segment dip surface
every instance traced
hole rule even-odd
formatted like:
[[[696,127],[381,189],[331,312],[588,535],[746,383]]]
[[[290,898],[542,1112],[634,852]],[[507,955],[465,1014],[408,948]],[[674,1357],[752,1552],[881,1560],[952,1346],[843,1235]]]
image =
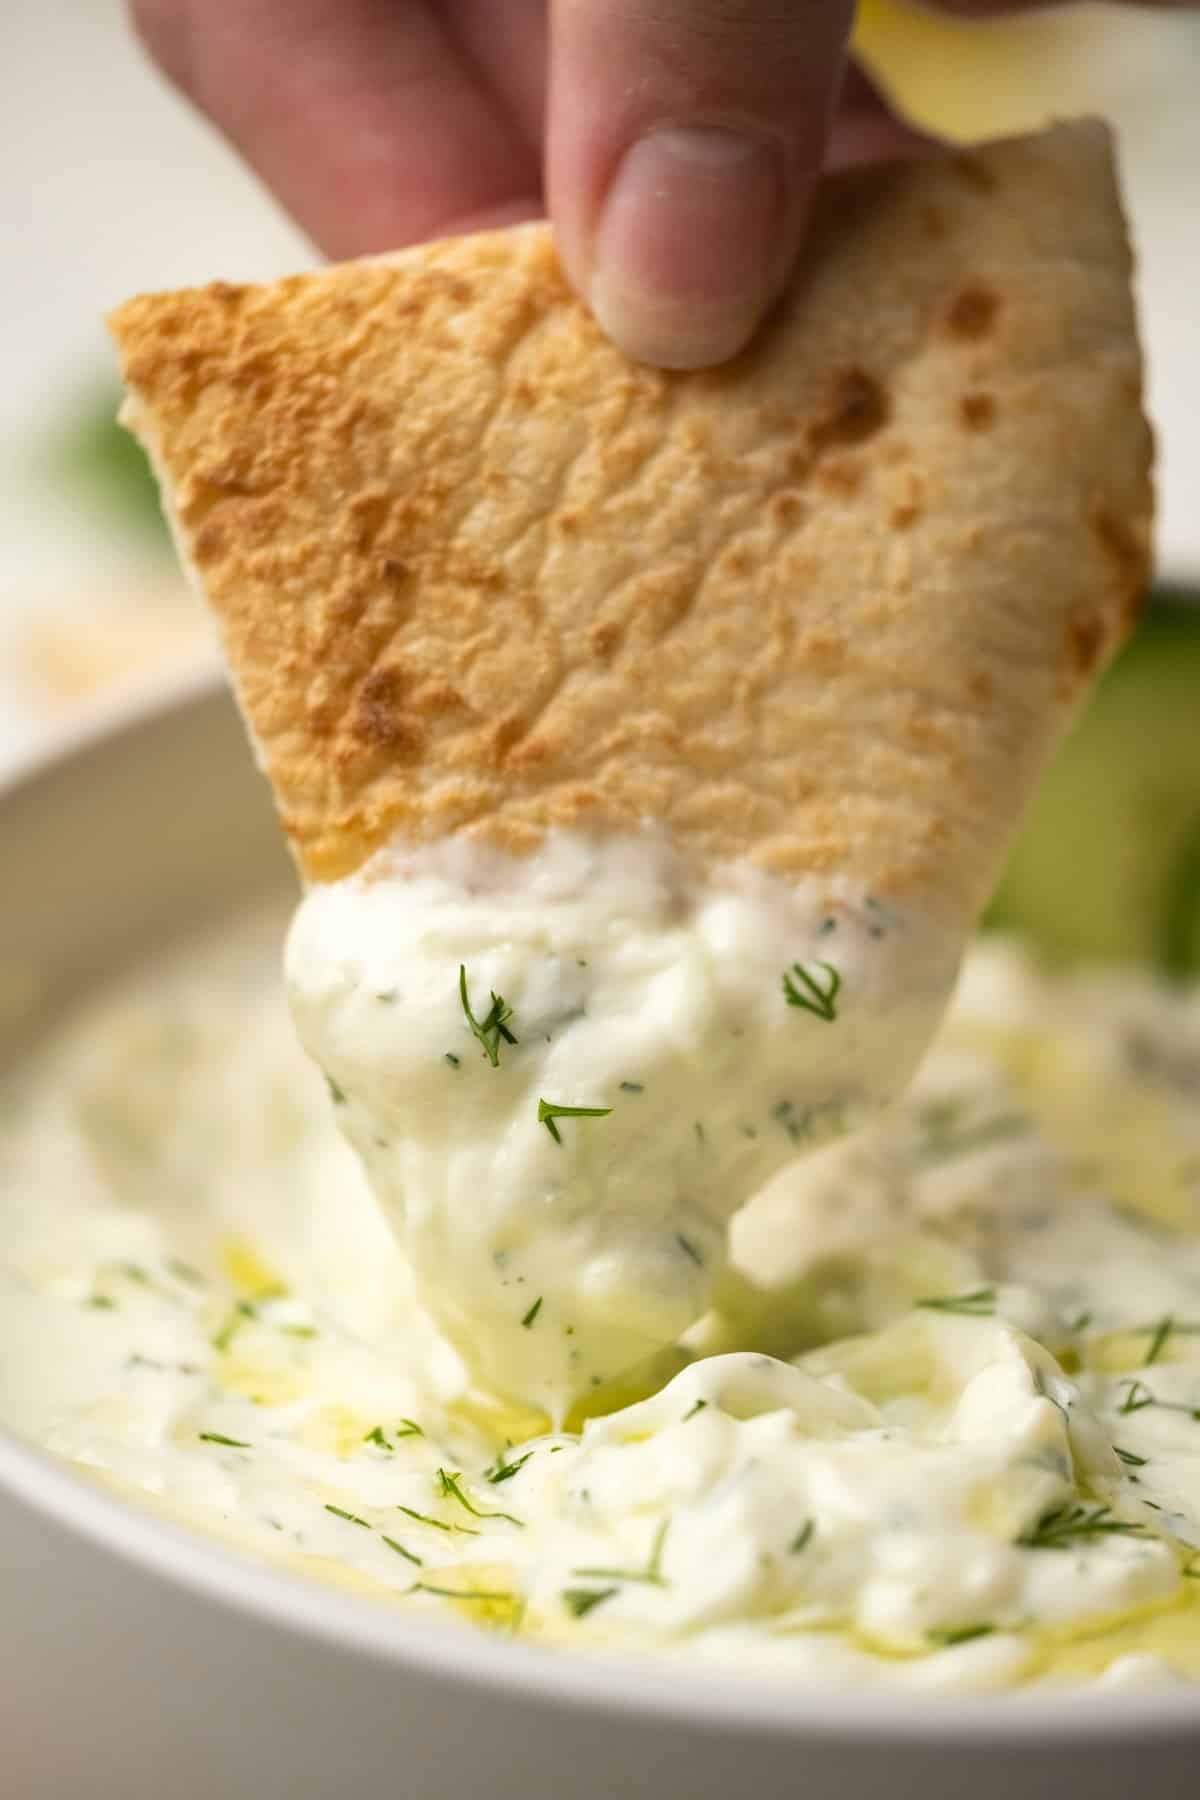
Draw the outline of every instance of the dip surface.
[[[464,1359],[452,1302],[410,1265],[335,1124],[367,1077],[337,1036],[334,1106],[295,1043],[277,970],[278,916],[202,938],[88,1003],[0,1086],[0,1418],[64,1459],[262,1555],[410,1609],[569,1645],[637,1647],[800,1679],[981,1690],[1030,1680],[1136,1682],[1200,1675],[1200,1000],[1135,977],[1044,978],[1013,949],[989,943],[972,950],[953,1011],[908,1095],[855,1139],[821,1148],[777,1174],[751,1159],[737,1190],[708,1189],[692,1225],[704,1263],[667,1251],[683,1189],[657,1186],[659,1343],[636,1370],[611,1379],[594,1337],[581,1382],[565,1349],[572,1320],[519,1254],[495,1289],[496,1344],[545,1338],[551,1389],[533,1394],[519,1367],[485,1384]],[[513,1218],[495,1169],[511,1119],[535,1107],[511,1154],[570,1183],[627,1128],[617,1099],[694,1110],[702,1126],[727,1117],[699,1074],[656,1101],[649,1077],[675,1068],[656,1037],[639,1069],[568,1057],[554,1031],[535,1068],[481,1054],[458,1000],[459,962],[479,1022],[495,989],[511,1005],[514,1036],[545,1020],[523,946],[464,944],[450,920],[438,952],[439,1007],[408,1012],[441,1066],[419,1103],[435,1112],[440,1092],[474,1094],[489,1155],[460,1176],[482,1185],[473,1282],[483,1282]],[[790,932],[762,951],[785,1024],[833,1038],[836,1024],[781,1002],[782,967],[818,959]],[[647,1248],[604,1227],[577,1260],[585,1299],[594,1252],[622,1290],[621,1257]],[[612,1114],[561,1118],[561,1145],[535,1117],[537,1099],[614,1108]],[[589,969],[561,989],[585,1008],[614,991]],[[743,1116],[735,1056],[722,1064],[731,1122]],[[734,1018],[710,974],[706,1018]],[[363,914],[363,971],[374,980],[378,952]],[[842,988],[870,962],[845,956]],[[362,981],[336,1004],[366,1006]],[[719,1059],[719,1032],[693,1027]],[[733,1213],[731,1256],[716,1247]]]

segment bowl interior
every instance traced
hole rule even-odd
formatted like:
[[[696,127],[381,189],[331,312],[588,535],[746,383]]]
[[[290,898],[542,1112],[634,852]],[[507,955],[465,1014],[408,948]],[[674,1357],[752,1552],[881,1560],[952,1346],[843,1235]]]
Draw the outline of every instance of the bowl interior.
[[[264,782],[255,776],[235,709],[223,688],[205,681],[83,735],[0,788],[0,830],[5,878],[0,896],[0,1068],[90,986],[206,921],[297,888]],[[367,1661],[424,1670],[460,1686],[569,1710],[674,1721],[696,1731],[738,1727],[793,1738],[922,1742],[931,1749],[963,1742],[1077,1744],[1137,1733],[1200,1743],[1200,1719],[1193,1691],[1114,1694],[1031,1694],[921,1706],[900,1693],[799,1692],[781,1683],[757,1684],[647,1658],[562,1656],[457,1628],[437,1632],[275,1571],[114,1499],[0,1427],[0,1497],[39,1514],[95,1554],[103,1553],[227,1610],[254,1616]]]

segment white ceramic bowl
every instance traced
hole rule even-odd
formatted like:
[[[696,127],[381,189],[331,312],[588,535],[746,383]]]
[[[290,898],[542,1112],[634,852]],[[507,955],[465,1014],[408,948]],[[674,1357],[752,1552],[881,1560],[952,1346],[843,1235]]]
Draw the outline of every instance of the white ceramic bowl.
[[[1200,1693],[1195,1688],[1094,1694],[1032,1693],[978,1700],[803,1689],[661,1660],[561,1655],[450,1626],[435,1627],[287,1576],[121,1501],[0,1429],[0,1797],[11,1800],[379,1800],[532,1800],[661,1800],[800,1795],[815,1800],[1088,1800],[1137,1794],[1155,1800],[1200,1794]],[[232,707],[222,690],[205,684],[92,729],[0,788],[0,963],[36,974],[38,998],[25,1018],[0,1022],[0,1063],[14,1054],[85,987],[214,912],[230,912],[291,880],[263,786],[255,780]]]

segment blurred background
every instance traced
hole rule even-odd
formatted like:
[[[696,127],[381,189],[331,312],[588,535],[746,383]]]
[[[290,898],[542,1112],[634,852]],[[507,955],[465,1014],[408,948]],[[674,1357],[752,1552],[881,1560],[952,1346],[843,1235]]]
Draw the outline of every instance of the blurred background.
[[[93,710],[214,660],[207,625],[176,575],[141,454],[116,426],[117,384],[102,321],[105,310],[134,291],[216,278],[259,279],[311,264],[314,252],[223,144],[156,76],[132,39],[120,0],[57,0],[30,6],[0,5],[6,155],[0,164],[4,329],[0,337],[0,772]],[[1195,341],[1200,260],[1200,12],[1079,6],[971,25],[890,0],[863,0],[858,27],[859,52],[912,117],[962,142],[1085,110],[1104,114],[1116,125],[1139,262],[1139,286],[1160,455],[1159,583],[1179,593],[1200,584],[1200,352]],[[1162,651],[1133,686],[1175,681],[1179,691],[1169,707],[1121,705],[1158,715],[1153,732],[1128,728],[1141,749],[1122,830],[1177,840],[1200,888],[1200,650],[1173,610]],[[1089,815],[1070,767],[1057,772],[1031,891],[1046,890],[1045,856],[1069,869],[1086,849]],[[1082,756],[1086,777],[1108,757],[1130,787],[1128,745],[1119,733],[1115,748]],[[1168,763],[1171,793],[1155,801],[1145,787]],[[1119,939],[1130,923],[1110,918],[1100,932]]]

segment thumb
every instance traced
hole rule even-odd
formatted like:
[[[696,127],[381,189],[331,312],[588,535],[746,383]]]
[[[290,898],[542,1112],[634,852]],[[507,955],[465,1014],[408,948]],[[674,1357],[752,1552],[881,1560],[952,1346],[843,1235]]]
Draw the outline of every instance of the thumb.
[[[853,0],[552,0],[546,189],[566,271],[604,329],[631,357],[664,367],[693,368],[722,362],[745,345],[794,261],[822,158],[852,21]]]

